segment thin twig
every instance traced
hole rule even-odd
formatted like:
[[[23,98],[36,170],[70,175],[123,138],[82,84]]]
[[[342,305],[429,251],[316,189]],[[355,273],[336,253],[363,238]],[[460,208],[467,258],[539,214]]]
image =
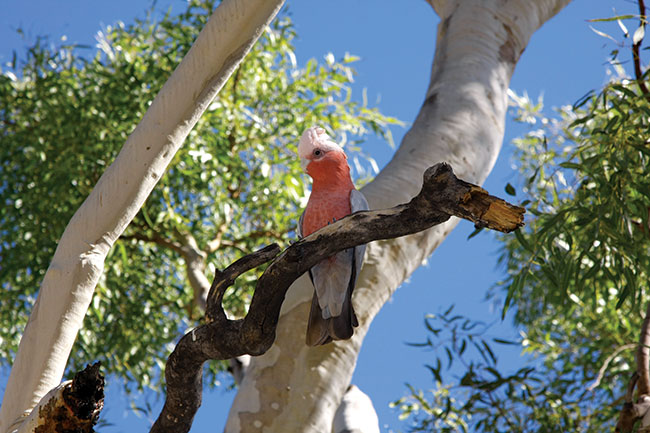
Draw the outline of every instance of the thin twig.
[[[281,251],[280,247],[276,244],[272,244],[260,250],[245,256],[236,261],[230,265],[223,271],[216,271],[211,287],[207,296],[206,317],[206,321],[209,323],[215,320],[225,320],[226,316],[222,306],[223,297],[226,291],[240,275],[250,270],[258,267],[268,262],[277,256]]]
[[[153,235],[149,236],[139,233],[135,233],[128,235],[124,235],[119,238],[122,240],[135,240],[152,243],[169,248],[183,255],[183,248],[181,244],[177,242],[171,241],[165,238],[154,232]]]
[[[596,378],[592,384],[587,388],[587,391],[592,391],[599,386],[610,363],[623,351],[636,348],[638,344],[632,343],[626,344],[619,347],[610,355],[605,359],[605,361],[599,370],[598,374]]]
[[[223,233],[225,228],[222,233],[221,228],[217,235],[213,240],[209,241],[205,249],[206,253],[213,253],[222,246],[227,246],[247,252],[241,247],[237,245],[248,240],[258,239],[264,237],[272,238],[276,240],[282,240],[282,236],[280,233],[270,230],[260,230],[249,233],[245,236],[231,240],[227,239],[223,239]],[[224,227],[228,227],[224,225]]]

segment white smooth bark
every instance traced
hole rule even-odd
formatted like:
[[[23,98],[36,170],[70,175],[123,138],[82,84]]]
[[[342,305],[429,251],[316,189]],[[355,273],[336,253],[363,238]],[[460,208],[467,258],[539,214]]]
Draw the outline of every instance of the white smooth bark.
[[[430,2],[440,17],[430,83],[418,116],[392,160],[363,191],[373,209],[390,207],[408,201],[419,191],[424,170],[437,162],[445,161],[450,163],[458,177],[480,185],[492,169],[500,149],[503,137],[507,102],[506,92],[517,61],[533,33],[571,0],[442,0]],[[312,286],[304,275],[291,288],[284,303],[275,343],[265,355],[253,358],[230,411],[225,432],[331,432],[334,414],[350,381],[362,341],[372,320],[397,287],[428,257],[456,225],[454,220],[426,232],[390,241],[375,242],[369,245],[364,266],[356,287],[353,300],[360,324],[351,340],[313,348],[303,344]]]
[[[34,432],[39,427],[43,429],[47,424],[47,422],[51,420],[41,415],[41,409],[49,405],[60,406],[64,404],[63,395],[63,391],[68,388],[72,383],[71,379],[60,384],[48,392],[39,402],[35,408],[27,418],[21,423],[17,433],[27,433]]]
[[[41,285],[38,297],[23,335],[5,392],[0,413],[0,432],[10,431],[17,427],[42,397],[60,382],[71,349],[102,271],[106,254],[139,210],[191,129],[235,68],[283,4],[284,0],[224,0],[215,11],[186,56],[156,97],[140,123],[128,139],[117,158],[100,178],[99,182],[68,224]]]
[[[334,417],[332,433],[380,433],[379,422],[375,409],[370,398],[355,385],[350,385],[343,397]]]

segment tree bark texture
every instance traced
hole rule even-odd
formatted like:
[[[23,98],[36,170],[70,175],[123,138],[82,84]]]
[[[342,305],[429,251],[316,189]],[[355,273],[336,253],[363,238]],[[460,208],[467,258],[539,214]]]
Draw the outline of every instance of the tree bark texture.
[[[290,246],[280,254],[279,247],[275,244],[240,259],[224,270],[216,273],[207,301],[206,323],[192,330],[181,339],[168,360],[165,371],[167,398],[162,411],[151,431],[157,433],[187,432],[191,427],[194,415],[201,403],[203,362],[212,359],[232,359],[246,354],[256,356],[267,352],[275,340],[278,321],[285,294],[293,282],[319,262],[342,250],[380,239],[389,239],[420,232],[446,221],[452,216],[467,219],[481,226],[505,232],[509,232],[523,225],[523,208],[513,206],[489,194],[481,188],[458,179],[448,164],[440,163],[426,170],[422,190],[409,203],[382,210],[358,212],[325,227]],[[273,260],[258,280],[248,313],[240,320],[228,320],[222,306],[223,297],[226,291],[242,273],[266,263]],[[305,326],[300,326],[302,337],[297,344],[304,345]]]
[[[93,365],[89,365],[83,370],[77,373],[73,380],[62,383],[44,396],[30,415],[20,426],[18,433],[61,433],[65,432],[86,433],[93,433],[93,427],[97,422],[104,403],[104,379],[99,370],[99,362]]]
[[[459,177],[480,185],[492,169],[501,146],[507,107],[507,89],[516,64],[533,33],[567,4],[569,0],[460,0],[430,1],[440,18],[430,82],[419,113],[392,160],[363,191],[372,209],[387,208],[406,201],[418,191],[421,173],[429,166],[441,161],[450,162]],[[452,220],[420,233],[393,240],[375,242],[369,245],[364,266],[357,282],[353,300],[360,324],[351,340],[309,349],[302,343],[313,289],[307,277],[300,278],[288,292],[282,310],[275,343],[263,356],[253,358],[231,408],[226,427],[226,432],[330,432],[335,412],[349,384],[363,339],[372,320],[397,287],[422,263],[449,233],[458,221]]]
[[[638,420],[642,420],[636,431],[639,433],[650,432],[650,304],[648,304],[645,317],[641,327],[639,342],[636,349],[636,370],[629,382],[624,404],[621,410],[615,429],[616,433],[629,433],[633,432]],[[634,400],[635,389],[637,394],[636,401]]]
[[[215,11],[186,56],[168,80],[147,111],[139,125],[130,136],[116,159],[102,176],[89,196],[75,214],[67,226],[41,285],[38,297],[23,335],[5,392],[0,413],[0,432],[12,431],[46,393],[60,382],[71,349],[103,269],[106,254],[139,210],[189,132],[239,63],[283,4],[283,0],[224,0]]]
[[[339,406],[334,416],[332,433],[380,433],[379,421],[371,399],[355,385],[350,385],[345,393]]]

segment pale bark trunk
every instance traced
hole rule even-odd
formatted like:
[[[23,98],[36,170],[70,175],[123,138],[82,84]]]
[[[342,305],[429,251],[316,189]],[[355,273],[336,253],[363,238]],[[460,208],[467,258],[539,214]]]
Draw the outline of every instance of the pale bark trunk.
[[[68,379],[68,381],[63,382],[48,392],[38,403],[32,412],[21,423],[17,433],[30,433],[36,431],[37,428],[43,428],[44,423],[50,422],[47,418],[43,418],[40,413],[42,408],[49,405],[61,405],[63,398],[63,391],[71,385],[72,381]]]
[[[155,99],[139,125],[131,135],[113,164],[105,172],[92,192],[68,224],[41,285],[37,300],[22,338],[5,392],[0,413],[0,432],[12,431],[47,392],[59,384],[71,349],[102,271],[106,254],[138,211],[193,126],[235,68],[282,5],[284,0],[225,0],[215,11],[189,52]]]
[[[409,201],[419,190],[424,169],[438,162],[448,161],[461,179],[481,184],[492,168],[501,147],[507,106],[506,93],[515,65],[533,33],[571,0],[457,0],[431,2],[440,18],[430,84],[418,117],[391,161],[371,184],[362,189],[373,209],[384,208]],[[395,290],[431,253],[455,226],[454,220],[428,231],[391,241],[377,242],[369,245],[365,264],[356,287],[353,300],[360,324],[351,340],[314,348],[307,347],[304,342],[306,323],[312,291],[310,280],[303,275],[291,288],[285,301],[275,344],[265,355],[253,358],[230,411],[226,432],[331,432],[334,414],[350,381],[362,341],[373,318]]]
[[[334,417],[333,424],[332,433],[380,433],[379,420],[371,400],[367,395],[354,385],[350,385],[344,395]]]
[[[201,311],[205,310],[207,297],[210,287],[210,281],[205,274],[206,262],[207,253],[200,249],[194,237],[188,233],[181,236],[182,243],[181,252],[185,262],[188,279],[193,290],[194,294],[194,301]]]

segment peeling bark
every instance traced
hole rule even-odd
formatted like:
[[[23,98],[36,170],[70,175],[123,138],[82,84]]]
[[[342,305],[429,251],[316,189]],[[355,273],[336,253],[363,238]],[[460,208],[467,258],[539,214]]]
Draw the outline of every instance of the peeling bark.
[[[104,403],[104,378],[99,372],[99,362],[93,365],[89,365],[83,370],[77,373],[72,381],[66,381],[46,394],[29,416],[20,426],[16,433],[90,433],[94,431],[93,427],[97,422]]]
[[[391,161],[363,191],[372,209],[387,208],[406,201],[419,189],[419,175],[429,166],[441,161],[449,162],[461,177],[478,185],[484,181],[495,163],[503,139],[508,87],[515,65],[533,33],[567,4],[570,0],[541,0],[533,2],[526,0],[429,0],[441,19],[438,29],[435,55],[430,82],[417,118]],[[334,414],[350,382],[362,341],[373,318],[399,285],[421,264],[453,229],[458,220],[452,220],[420,233],[389,241],[378,241],[369,245],[353,298],[360,325],[352,339],[311,350],[297,346],[301,340],[313,289],[306,279],[299,279],[287,294],[278,329],[278,339],[266,355],[254,358],[232,406],[226,428],[227,432],[256,431],[315,432],[330,431]],[[279,388],[286,395],[281,406],[271,407]]]
[[[458,179],[448,164],[440,163],[426,170],[422,190],[409,203],[382,210],[357,212],[323,228],[293,244],[281,253],[279,247],[274,244],[240,259],[221,272],[217,271],[207,300],[206,323],[192,330],[181,339],[168,360],[165,371],[167,398],[162,411],[151,431],[156,433],[189,431],[196,411],[201,403],[203,362],[212,359],[230,359],[246,354],[256,356],[266,353],[276,339],[276,329],[285,295],[292,283],[316,264],[342,250],[380,239],[389,239],[419,232],[446,221],[452,216],[467,219],[481,226],[505,232],[509,232],[523,225],[523,209],[488,194],[481,188]],[[242,273],[273,260],[258,280],[248,313],[243,319],[231,320],[227,318],[222,306],[223,295]],[[264,402],[273,411],[285,406],[295,392],[315,398],[321,390],[308,388],[297,379],[292,385],[275,388],[272,397]],[[293,347],[296,352],[272,353],[273,358],[283,357],[284,363],[294,364],[307,347],[301,338]],[[269,426],[267,420],[260,419],[255,412],[248,412],[246,421],[258,429]],[[291,379],[286,372],[273,369],[272,374],[278,380],[285,383]],[[298,323],[293,324],[304,334],[306,330],[303,317],[298,317]],[[261,400],[253,398],[246,403],[259,406]],[[319,349],[308,349],[307,352],[317,353]],[[282,431],[288,431],[290,426],[285,425]],[[251,375],[244,376],[244,384]],[[280,332],[287,332],[286,326]]]

